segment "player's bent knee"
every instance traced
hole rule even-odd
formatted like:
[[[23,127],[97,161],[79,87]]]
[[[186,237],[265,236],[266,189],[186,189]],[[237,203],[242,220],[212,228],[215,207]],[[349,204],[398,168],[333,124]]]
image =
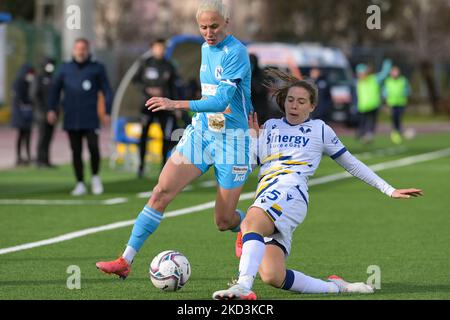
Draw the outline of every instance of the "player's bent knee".
[[[241,229],[242,233],[255,232],[265,236],[267,236],[273,233],[274,223],[267,219],[265,212],[258,208],[252,208],[247,214],[245,218],[241,224]]]
[[[284,278],[285,277],[282,273],[272,269],[273,270],[266,268],[261,268],[259,271],[260,276],[262,281],[266,284],[267,284],[276,288],[281,288],[283,284]]]

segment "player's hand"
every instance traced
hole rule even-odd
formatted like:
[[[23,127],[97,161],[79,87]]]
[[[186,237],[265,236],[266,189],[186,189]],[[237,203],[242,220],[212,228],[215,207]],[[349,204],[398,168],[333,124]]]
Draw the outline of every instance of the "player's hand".
[[[165,110],[166,111],[174,111],[176,108],[176,102],[167,98],[155,97],[153,97],[147,101],[145,105],[148,109],[149,111],[156,112]]]
[[[395,190],[391,197],[395,199],[408,199],[414,197],[419,197],[424,195],[423,191],[420,189],[398,189],[400,190]]]
[[[55,125],[57,121],[57,116],[56,112],[52,111],[49,111],[47,114],[47,122],[51,125]]]
[[[109,126],[110,128],[111,122],[111,116],[106,114],[103,117],[103,125],[108,128]]]
[[[256,112],[249,114],[249,119],[248,123],[251,137],[256,138],[258,138],[260,133],[260,127],[258,121],[257,114]]]

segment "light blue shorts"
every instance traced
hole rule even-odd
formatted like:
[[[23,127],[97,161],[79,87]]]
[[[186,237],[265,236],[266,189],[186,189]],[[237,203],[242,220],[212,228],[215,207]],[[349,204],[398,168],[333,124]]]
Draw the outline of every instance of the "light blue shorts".
[[[250,137],[245,135],[239,134],[239,135],[216,133],[206,130],[195,129],[191,124],[185,131],[183,136],[177,146],[176,150],[186,158],[190,163],[195,165],[204,174],[213,166],[215,170],[215,174],[216,180],[219,186],[224,189],[234,189],[243,186],[251,173],[252,169],[250,162]]]

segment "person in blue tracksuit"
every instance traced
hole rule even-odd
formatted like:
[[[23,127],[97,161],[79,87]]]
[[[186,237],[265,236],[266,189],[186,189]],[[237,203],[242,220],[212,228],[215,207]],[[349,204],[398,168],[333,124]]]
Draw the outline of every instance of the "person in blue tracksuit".
[[[221,0],[206,0],[201,3],[197,12],[197,20],[200,31],[205,41],[202,47],[202,57],[200,76],[203,99],[196,101],[175,101],[160,97],[152,97],[146,105],[152,112],[183,110],[196,112],[191,124],[186,130],[175,151],[161,172],[157,186],[153,190],[151,198],[135,222],[130,239],[123,255],[117,260],[97,263],[97,268],[106,273],[115,274],[125,279],[130,273],[133,259],[148,237],[158,228],[167,207],[177,194],[193,181],[214,167],[217,184],[217,193],[215,205],[215,221],[220,231],[230,230],[234,232],[240,232],[240,224],[244,217],[244,213],[236,209],[242,188],[252,170],[250,160],[250,141],[248,119],[253,110],[251,99],[251,67],[248,53],[244,45],[233,36],[227,33],[229,18],[228,10]]]
[[[104,66],[100,63],[92,59],[90,52],[90,42],[85,39],[77,39],[74,44],[72,61],[62,64],[55,76],[49,100],[49,111],[47,115],[49,124],[54,124],[57,120],[57,110],[60,103],[61,92],[65,93],[62,102],[64,113],[64,129],[68,134],[72,151],[74,169],[77,181],[76,186],[72,193],[73,196],[80,196],[88,193],[84,181],[82,153],[82,144],[84,137],[87,141],[91,157],[92,186],[92,193],[98,195],[103,193],[103,186],[99,176],[100,166],[99,134],[100,120],[98,113],[98,102],[99,92],[102,92],[105,98],[106,110],[105,123],[109,124],[113,95]]]

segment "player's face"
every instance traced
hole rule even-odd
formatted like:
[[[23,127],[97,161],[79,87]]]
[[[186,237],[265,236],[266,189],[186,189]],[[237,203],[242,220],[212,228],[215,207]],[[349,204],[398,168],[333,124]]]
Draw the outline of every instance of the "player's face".
[[[305,89],[301,87],[293,87],[289,89],[285,104],[285,108],[286,118],[289,123],[296,125],[300,124],[306,121],[310,117],[310,113],[314,111],[315,107],[310,100],[310,93]]]
[[[396,78],[400,76],[400,72],[399,68],[395,67],[393,68],[392,69],[390,75],[394,78]]]
[[[210,11],[205,11],[200,14],[198,18],[198,23],[201,34],[209,46],[214,46],[222,42],[226,38],[227,34],[226,30],[228,25],[228,21],[223,18],[219,13]]]
[[[157,43],[153,44],[151,49],[152,51],[153,56],[157,59],[161,59],[164,57],[165,49],[166,49],[164,44],[160,43]]]
[[[81,63],[85,62],[88,58],[90,53],[89,51],[89,47],[85,42],[79,41],[80,42],[76,42],[73,49],[73,56],[76,62]]]

